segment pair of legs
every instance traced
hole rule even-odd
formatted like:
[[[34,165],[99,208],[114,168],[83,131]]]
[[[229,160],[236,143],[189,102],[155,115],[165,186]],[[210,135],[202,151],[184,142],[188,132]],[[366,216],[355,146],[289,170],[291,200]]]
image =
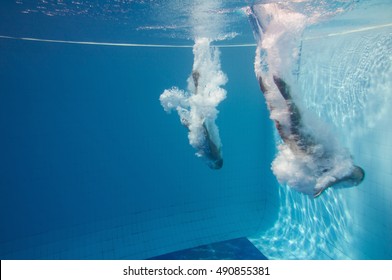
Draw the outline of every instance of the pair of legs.
[[[299,109],[292,98],[289,87],[286,82],[277,76],[273,76],[273,82],[276,88],[264,82],[260,76],[259,79],[259,84],[262,91],[266,98],[268,107],[272,116],[277,105],[279,105],[280,111],[283,107],[287,116],[287,118],[273,118],[275,125],[280,136],[284,143],[289,147],[292,152],[298,156],[309,155],[314,158],[314,162],[321,161],[330,156],[329,154],[315,155],[312,151],[314,146],[319,144],[313,136],[308,133],[305,133],[303,127],[303,120]],[[313,196],[317,197],[321,195],[323,191],[330,187],[350,187],[358,185],[363,181],[365,174],[364,170],[360,166],[353,165],[348,174],[342,176],[330,177],[327,183],[315,190]],[[321,177],[327,174],[333,167],[322,169],[321,174],[316,175]],[[274,96],[272,99],[267,95],[276,93],[281,96]],[[273,102],[278,102],[279,104],[270,104]]]

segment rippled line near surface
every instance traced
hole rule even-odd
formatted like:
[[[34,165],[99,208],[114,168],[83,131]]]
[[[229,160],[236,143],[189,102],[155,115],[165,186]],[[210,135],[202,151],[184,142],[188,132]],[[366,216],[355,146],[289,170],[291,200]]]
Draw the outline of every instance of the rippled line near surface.
[[[184,45],[162,44],[149,44],[127,43],[122,43],[100,42],[79,41],[57,40],[37,38],[21,37],[16,37],[0,35],[0,39],[8,39],[15,40],[30,41],[50,43],[70,44],[85,45],[109,46],[122,47],[137,47],[160,48],[192,48],[194,45]],[[218,44],[213,46],[222,48],[239,47],[254,47],[257,45],[249,43],[250,44],[230,44],[220,45]]]
[[[32,41],[50,43],[74,44],[83,45],[111,46],[120,47],[137,47],[160,48],[192,48],[194,45],[185,45],[163,44],[151,44],[129,43],[123,43],[101,42],[80,41],[64,40],[59,40],[39,38],[23,37],[16,37],[12,36],[0,35],[0,39],[6,39],[28,41]],[[392,22],[387,24],[373,26],[369,26],[361,28],[348,30],[337,33],[330,33],[325,35],[313,37],[306,37],[302,40],[312,40],[317,39],[337,36],[341,36],[354,33],[362,32],[390,27],[392,27]],[[258,46],[254,43],[246,43],[242,44],[217,44],[213,46],[222,48],[245,47],[254,47]]]
[[[363,27],[361,28],[348,30],[340,32],[333,33],[329,33],[325,35],[309,37],[305,37],[304,40],[311,40],[323,38],[328,37],[341,36],[354,33],[364,32],[372,30],[380,29],[390,27],[392,27],[392,23],[388,23],[388,24],[379,25]]]

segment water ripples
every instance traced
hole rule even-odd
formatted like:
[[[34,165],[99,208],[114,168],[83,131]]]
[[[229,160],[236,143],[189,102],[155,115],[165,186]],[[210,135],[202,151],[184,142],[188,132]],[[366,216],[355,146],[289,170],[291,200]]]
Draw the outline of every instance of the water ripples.
[[[259,235],[250,237],[250,241],[270,259],[348,259],[351,257],[344,253],[344,249],[351,243],[351,230],[352,220],[342,196],[341,192],[331,191],[316,199],[311,199],[296,192],[291,191],[288,186],[279,188],[281,203],[278,219],[274,227]]]
[[[360,36],[356,34],[346,35],[344,40],[330,39],[322,40],[323,49],[314,46],[311,41],[306,60],[300,63],[306,65],[299,79],[302,89],[305,106],[318,113],[323,119],[334,123],[338,127],[353,129],[359,127],[367,128],[372,127],[377,120],[381,118],[391,96],[384,91],[390,91],[392,72],[392,30],[386,30],[374,34],[370,33]],[[316,44],[320,45],[320,40],[317,40]]]

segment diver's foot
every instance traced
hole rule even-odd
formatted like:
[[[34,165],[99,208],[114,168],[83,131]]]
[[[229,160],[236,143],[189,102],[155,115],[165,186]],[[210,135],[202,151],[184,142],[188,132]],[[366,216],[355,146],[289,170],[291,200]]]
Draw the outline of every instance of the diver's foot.
[[[327,186],[325,186],[321,188],[316,192],[314,194],[314,198],[316,198],[320,196],[323,192],[324,191],[329,187]]]

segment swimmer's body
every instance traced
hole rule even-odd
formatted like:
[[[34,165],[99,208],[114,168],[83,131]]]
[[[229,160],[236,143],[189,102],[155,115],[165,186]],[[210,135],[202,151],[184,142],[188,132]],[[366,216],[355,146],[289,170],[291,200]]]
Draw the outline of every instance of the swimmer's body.
[[[211,169],[218,169],[222,168],[223,164],[223,159],[221,154],[221,150],[215,143],[211,138],[210,135],[209,131],[206,126],[205,122],[203,122],[203,126],[205,138],[205,141],[203,149],[204,155],[208,160],[208,164]]]
[[[202,128],[203,132],[204,140],[201,145],[200,150],[202,155],[208,160],[207,162],[208,166],[212,169],[218,169],[222,168],[223,164],[223,160],[222,156],[221,149],[214,141],[211,136],[208,126],[204,118],[202,121]],[[193,83],[194,81],[195,90],[194,94],[197,96],[198,92],[200,73],[195,69],[192,73]],[[184,120],[181,121],[189,130],[189,124]]]
[[[304,132],[303,128],[302,117],[299,109],[292,98],[289,87],[284,80],[276,76],[273,76],[273,82],[284,101],[284,106],[288,113],[287,119],[278,120],[277,118],[273,119],[279,134],[283,141],[290,149],[293,153],[298,155],[301,154],[316,156],[312,151],[317,142],[312,135]],[[330,187],[338,186],[343,187],[350,187],[358,185],[363,181],[365,173],[361,167],[354,165],[350,173],[340,178],[334,177],[323,186],[314,192],[313,196],[317,197],[321,195],[323,191]],[[272,102],[268,102],[268,95],[271,87],[259,76],[259,83],[261,90],[265,96],[270,113],[275,109]],[[323,171],[320,177],[331,169],[332,167],[321,170]],[[330,156],[325,152],[320,158],[319,154],[320,159]]]

